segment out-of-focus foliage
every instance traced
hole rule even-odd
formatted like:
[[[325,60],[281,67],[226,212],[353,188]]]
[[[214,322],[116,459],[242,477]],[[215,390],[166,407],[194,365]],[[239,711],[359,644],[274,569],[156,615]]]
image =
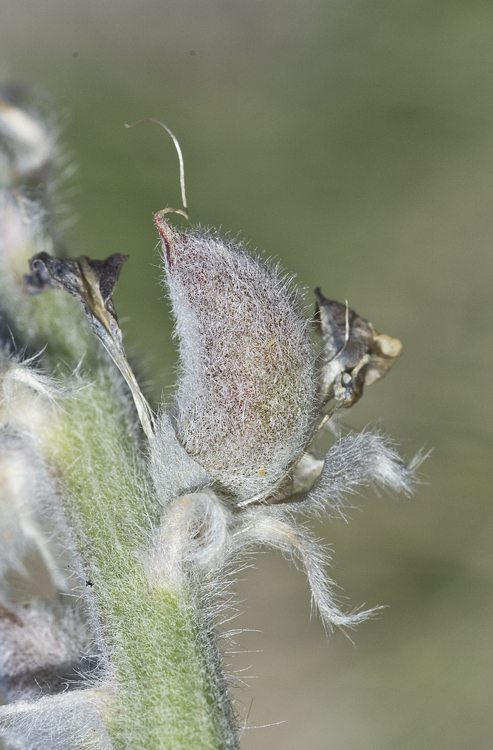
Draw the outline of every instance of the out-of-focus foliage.
[[[369,497],[347,527],[342,521],[327,522],[323,532],[336,549],[337,579],[352,602],[389,605],[378,620],[358,627],[354,647],[339,634],[327,641],[318,621],[306,628],[307,591],[299,577],[266,554],[242,589],[249,606],[237,626],[261,628],[264,634],[242,634],[239,645],[264,653],[232,658],[236,667],[253,663],[254,687],[240,696],[248,726],[287,720],[280,726],[244,731],[244,749],[433,750],[489,749],[492,731],[493,576],[491,487],[492,337],[491,300],[493,217],[493,6],[488,2],[405,1],[271,2],[202,0],[85,2],[17,0],[0,9],[1,76],[37,82],[71,112],[66,135],[80,165],[77,177],[68,180],[64,200],[82,218],[68,230],[71,253],[103,257],[115,252],[131,255],[115,297],[127,347],[139,355],[151,351],[149,390],[158,398],[172,388],[176,358],[167,304],[154,293],[158,272],[149,272],[157,239],[151,213],[178,200],[178,169],[171,143],[151,125],[127,132],[122,125],[150,115],[164,120],[179,137],[185,157],[191,219],[243,235],[330,298],[344,300],[404,344],[404,354],[382,386],[376,384],[344,419],[358,428],[377,415],[409,456],[425,442],[435,451],[423,468],[429,481],[410,502]]]

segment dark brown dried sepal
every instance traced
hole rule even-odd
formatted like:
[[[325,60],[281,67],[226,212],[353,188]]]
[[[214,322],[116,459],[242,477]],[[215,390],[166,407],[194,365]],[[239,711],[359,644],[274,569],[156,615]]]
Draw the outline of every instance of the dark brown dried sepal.
[[[112,319],[116,322],[116,312],[111,298],[114,292],[122,266],[129,257],[119,254],[113,254],[104,260],[92,260],[85,256],[81,256],[76,259],[66,258],[54,258],[44,251],[34,256],[30,261],[31,275],[25,277],[26,291],[30,294],[37,294],[49,287],[60,287],[75,297],[83,304],[86,313],[94,329],[97,321],[110,332],[112,327]]]
[[[402,352],[402,346],[399,340],[377,332],[372,324],[346,305],[325,298],[319,287],[315,291],[317,298],[315,317],[316,326],[322,340],[320,384],[320,402],[325,403],[334,398],[347,408],[353,405],[362,395],[364,385],[369,385],[384,377]]]
[[[104,260],[94,260],[82,255],[75,259],[65,258],[55,258],[42,251],[30,259],[31,275],[25,277],[26,291],[31,294],[37,294],[50,287],[61,288],[80,301],[95,333],[101,341],[124,377],[131,390],[143,428],[149,438],[153,435],[153,416],[126,358],[122,342],[122,336],[112,298],[122,266],[129,256],[114,253]]]

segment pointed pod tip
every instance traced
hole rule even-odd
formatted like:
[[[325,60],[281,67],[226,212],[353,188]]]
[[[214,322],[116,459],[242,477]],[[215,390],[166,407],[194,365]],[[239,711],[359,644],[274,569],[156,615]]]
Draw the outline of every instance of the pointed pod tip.
[[[165,258],[168,265],[171,263],[171,253],[176,240],[176,231],[163,219],[163,211],[159,211],[154,216],[154,222],[161,236],[163,244]]]
[[[168,225],[164,219],[164,215],[163,211],[158,211],[154,216],[154,222],[160,233],[163,239],[164,239],[172,235],[173,231],[171,227]]]

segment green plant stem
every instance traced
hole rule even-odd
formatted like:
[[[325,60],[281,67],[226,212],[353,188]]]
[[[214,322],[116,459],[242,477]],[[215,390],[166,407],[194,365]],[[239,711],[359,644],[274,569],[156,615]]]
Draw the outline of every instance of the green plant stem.
[[[115,697],[113,709],[107,717],[107,728],[116,748],[137,750],[207,748],[218,750],[229,746],[222,730],[229,718],[224,716],[210,654],[210,638],[205,649],[200,629],[203,625],[194,605],[194,593],[186,583],[179,585],[163,580],[161,587],[151,589],[146,572],[146,560],[154,529],[159,521],[159,510],[151,495],[144,465],[139,456],[122,408],[122,398],[115,398],[113,379],[101,369],[97,381],[86,385],[76,396],[65,401],[56,421],[45,430],[42,439],[42,450],[59,481],[67,512],[86,570],[87,584],[95,603],[108,656]]]

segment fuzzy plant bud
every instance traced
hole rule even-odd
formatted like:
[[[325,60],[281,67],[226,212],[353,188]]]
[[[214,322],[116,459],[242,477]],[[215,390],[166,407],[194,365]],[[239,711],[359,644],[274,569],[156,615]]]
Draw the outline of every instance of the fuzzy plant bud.
[[[242,500],[265,491],[300,454],[313,428],[317,381],[315,362],[301,299],[289,282],[261,259],[248,253],[245,248],[210,233],[180,232],[171,228],[158,213],[154,219],[162,238],[166,281],[176,321],[176,333],[179,339],[181,376],[176,397],[176,428],[178,437],[187,452],[201,465],[218,485]]]

